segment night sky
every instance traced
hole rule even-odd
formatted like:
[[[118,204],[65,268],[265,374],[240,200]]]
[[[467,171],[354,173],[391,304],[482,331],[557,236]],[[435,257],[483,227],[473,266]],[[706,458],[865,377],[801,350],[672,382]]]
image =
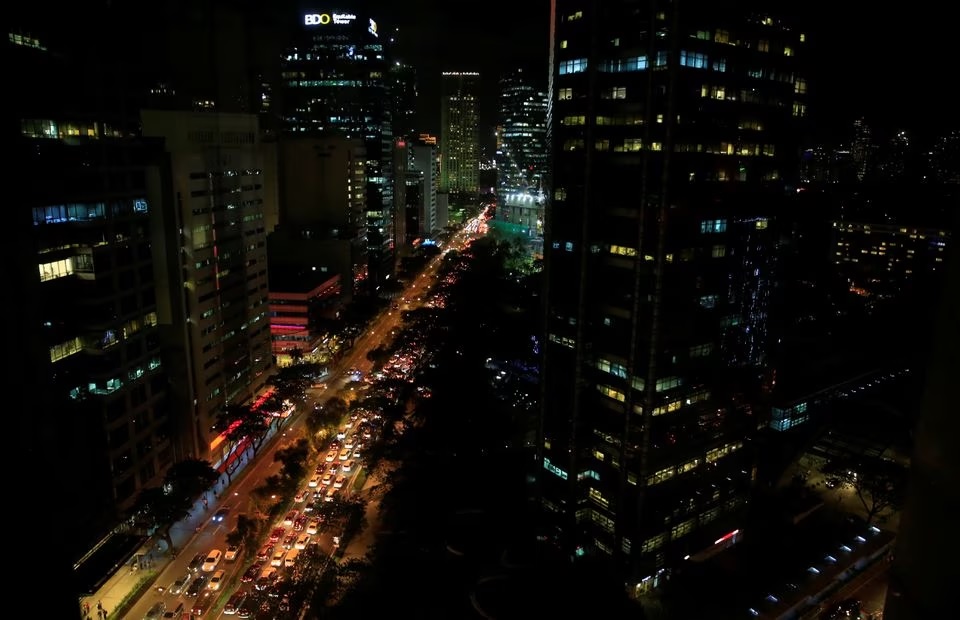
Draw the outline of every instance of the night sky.
[[[948,28],[954,23],[947,18],[945,5],[936,6],[931,0],[922,0],[905,5],[877,4],[856,0],[805,0],[801,14],[815,24],[810,33],[811,49],[815,50],[810,78],[813,117],[818,133],[827,136],[839,129],[848,129],[853,118],[862,114],[878,126],[933,131],[946,122],[958,126],[953,95],[956,52],[948,47]],[[400,28],[400,57],[418,68],[421,101],[420,124],[436,132],[439,113],[437,81],[442,70],[478,70],[492,89],[500,72],[515,66],[528,67],[534,76],[540,67],[546,84],[550,0],[416,0],[409,2],[369,0],[363,4],[383,15],[383,22]],[[481,107],[485,122],[494,122],[496,101]]]

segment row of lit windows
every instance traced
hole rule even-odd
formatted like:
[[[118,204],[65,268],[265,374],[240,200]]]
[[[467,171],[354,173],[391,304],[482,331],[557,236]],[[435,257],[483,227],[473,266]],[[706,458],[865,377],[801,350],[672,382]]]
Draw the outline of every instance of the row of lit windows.
[[[123,137],[123,132],[106,124],[93,122],[71,122],[67,121],[61,122],[49,119],[22,119],[21,124],[21,132],[23,136],[31,138],[60,139],[71,137],[85,137],[89,138],[110,137]]]
[[[38,39],[20,34],[16,33],[8,33],[9,41],[15,45],[27,47],[45,51],[46,48]]]
[[[775,146],[771,144],[740,143],[722,142],[718,144],[679,144],[674,146],[675,152],[694,152],[718,155],[728,155],[744,157],[753,157],[760,156],[771,157],[775,155]],[[599,139],[594,141],[594,150],[602,152],[613,152],[618,153],[643,151],[645,147],[642,138],[624,138],[613,141],[606,139]],[[564,141],[562,149],[571,152],[585,149],[585,140],[581,138],[572,138]],[[659,152],[663,150],[663,142],[654,141],[647,144],[647,149],[654,152]],[[566,117],[576,122],[582,122],[583,117]]]
[[[46,206],[33,208],[33,225],[91,221],[105,219],[108,211],[106,203],[102,202],[94,203],[72,203]],[[120,201],[112,204],[110,210],[115,215],[122,215],[132,213],[147,213],[149,209],[147,201],[141,198],[128,201]]]
[[[65,342],[53,345],[49,347],[50,362],[54,363],[78,352],[85,348],[84,341],[79,337],[75,337]],[[136,333],[146,326],[155,326],[157,323],[157,317],[156,313],[151,313],[142,319],[131,320],[124,325],[121,330],[124,338],[127,338]],[[102,340],[98,340],[98,344],[104,344],[108,346],[115,343],[116,339],[111,330]]]
[[[719,506],[716,506],[701,513],[698,518],[689,519],[672,526],[669,532],[663,532],[647,539],[641,544],[641,553],[649,553],[661,548],[665,545],[667,541],[676,539],[692,531],[697,525],[701,526],[713,521],[722,513],[732,512],[745,501],[740,496],[729,499]]]
[[[666,481],[695,469],[704,462],[709,463],[713,463],[726,456],[735,452],[743,447],[743,443],[739,441],[731,442],[707,452],[705,459],[695,458],[689,460],[678,465],[671,465],[660,470],[647,477],[647,484],[652,486]]]
[[[678,399],[654,408],[652,415],[657,416],[662,415],[676,411],[685,406],[691,405],[695,403],[710,399],[710,392],[705,390],[700,390],[689,395],[684,399]],[[643,408],[637,407],[637,413],[641,413]]]

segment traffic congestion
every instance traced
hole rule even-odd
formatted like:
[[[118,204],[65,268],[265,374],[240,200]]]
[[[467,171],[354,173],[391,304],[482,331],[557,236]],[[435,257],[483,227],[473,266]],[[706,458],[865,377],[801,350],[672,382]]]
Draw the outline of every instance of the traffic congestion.
[[[306,475],[277,518],[263,527],[264,539],[252,548],[228,543],[228,535],[241,517],[260,516],[253,507],[252,492],[255,485],[277,472],[278,466],[267,453],[258,458],[258,465],[222,499],[219,507],[157,579],[157,586],[134,606],[135,616],[150,620],[218,617],[255,618],[285,618],[305,604],[304,595],[315,583],[338,550],[344,526],[343,513],[358,496],[367,477],[365,453],[381,439],[385,422],[380,412],[355,406],[344,415],[336,430],[307,463]],[[412,382],[418,368],[429,362],[429,353],[415,341],[398,343],[389,359],[371,372],[373,364],[364,358],[367,351],[390,342],[397,333],[403,312],[426,306],[442,308],[443,294],[432,294],[436,274],[445,253],[431,260],[395,303],[385,310],[355,342],[354,352],[340,363],[346,370],[327,378],[325,384],[308,390],[307,407],[322,408],[329,399],[342,394],[355,399],[361,394],[391,395],[397,382]],[[462,249],[480,232],[485,212],[450,240],[447,249]],[[303,428],[303,416],[294,416],[272,449],[273,453]]]

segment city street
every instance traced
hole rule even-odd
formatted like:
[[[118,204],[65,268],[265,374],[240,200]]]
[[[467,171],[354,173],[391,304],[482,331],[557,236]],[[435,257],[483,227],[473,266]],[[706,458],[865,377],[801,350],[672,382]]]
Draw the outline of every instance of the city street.
[[[226,550],[226,534],[232,530],[240,513],[253,514],[257,511],[250,494],[266,478],[279,472],[282,464],[274,460],[275,453],[287,444],[286,438],[300,437],[306,416],[303,412],[311,410],[316,403],[321,403],[351,387],[347,369],[355,368],[366,374],[373,366],[366,356],[370,350],[389,342],[401,322],[402,311],[419,308],[433,284],[443,257],[442,253],[432,259],[404,293],[402,309],[388,309],[381,312],[355,341],[352,348],[333,369],[324,389],[311,388],[307,392],[307,402],[279,427],[272,430],[254,458],[250,449],[241,458],[241,463],[228,484],[225,474],[213,490],[197,501],[188,519],[172,526],[170,533],[178,553],[173,555],[155,540],[152,547],[139,550],[146,559],[141,568],[131,569],[129,562],[115,573],[97,592],[81,601],[81,605],[89,609],[89,617],[95,617],[100,606],[110,615],[144,579],[152,580],[153,587],[126,611],[125,617],[141,618],[161,599],[172,609],[181,596],[168,593],[169,586],[188,573],[188,565],[197,554],[206,554],[213,549]],[[362,557],[376,535],[377,502],[370,502],[367,511],[368,527],[351,542],[346,550],[351,557]],[[467,225],[470,233],[460,232],[451,239],[447,248],[461,250],[479,234],[481,215]],[[226,570],[225,583],[232,584],[235,572],[246,562],[220,562],[217,568]],[[215,523],[211,518],[218,509],[229,507],[229,513],[223,522]],[[329,534],[317,536],[321,548],[328,552],[333,549]],[[189,612],[194,601],[193,597],[183,596],[184,612]],[[365,490],[379,482],[372,477],[366,481]]]

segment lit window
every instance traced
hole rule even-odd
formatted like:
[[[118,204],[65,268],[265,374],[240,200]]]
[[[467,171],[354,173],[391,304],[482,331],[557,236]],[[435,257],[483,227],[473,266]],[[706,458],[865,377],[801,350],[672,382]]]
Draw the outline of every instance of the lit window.
[[[573,93],[572,88],[563,88],[558,90],[558,100],[573,100]]]
[[[560,48],[562,49],[566,49],[568,45],[568,41],[566,40],[562,40],[560,43]]]
[[[727,223],[725,219],[718,219],[716,220],[705,220],[701,221],[701,233],[709,234],[716,233],[722,233],[726,231],[727,227]]]
[[[587,68],[587,58],[582,58],[580,59],[575,59],[561,62],[559,68],[559,74],[561,75],[585,72]]]
[[[785,48],[784,46],[784,55],[790,57],[788,56],[793,56],[793,51],[791,47],[786,46]]]

